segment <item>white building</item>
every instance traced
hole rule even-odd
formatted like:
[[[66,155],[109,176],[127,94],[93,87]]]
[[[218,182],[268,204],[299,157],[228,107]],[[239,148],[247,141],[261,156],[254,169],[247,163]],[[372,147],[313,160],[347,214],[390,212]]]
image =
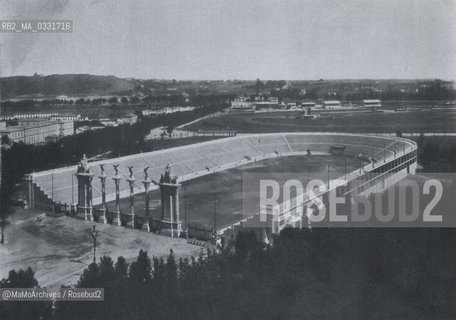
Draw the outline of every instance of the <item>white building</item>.
[[[59,137],[62,137],[72,135],[74,134],[74,121],[70,120],[60,120],[58,121],[57,121],[59,125]]]
[[[53,115],[48,119],[52,120],[56,120],[73,121],[82,121],[81,116],[82,115],[66,114],[55,114],[57,115]]]
[[[112,120],[108,118],[102,118],[98,120],[100,121],[99,122],[105,126],[110,126],[115,127],[113,126],[118,126],[118,122],[117,124],[116,120]]]
[[[12,120],[31,119],[47,119],[51,117],[56,116],[59,114],[57,113],[40,113],[33,112],[29,113],[21,113],[6,115],[2,115],[1,118],[3,120]]]
[[[379,108],[383,105],[381,105],[381,101],[377,99],[369,99],[367,100],[363,100],[363,106],[369,108]]]
[[[269,96],[268,101],[274,104],[278,104],[279,103],[279,99],[276,97],[270,97]]]
[[[44,143],[50,140],[55,140],[74,133],[73,121],[54,121],[39,119],[23,119],[18,121],[18,126],[7,126],[2,124],[0,128],[0,136],[6,135],[14,143],[23,142],[27,144],[39,144]]]
[[[55,120],[76,121],[80,121],[88,119],[86,118],[88,117],[83,118],[78,114],[79,115],[70,114],[48,113],[42,113],[32,112],[30,113],[20,113],[5,115],[1,115],[0,118],[2,120],[11,120],[34,119],[44,119]]]
[[[291,103],[288,103],[287,105],[287,109],[293,110],[297,110],[297,103],[293,103],[295,102]]]
[[[340,101],[336,100],[326,100],[328,101],[323,101],[323,108],[328,109],[333,109],[340,108],[342,106]]]
[[[239,100],[235,99],[235,100],[231,102],[231,109],[243,110],[252,109],[254,108],[254,103],[245,101],[243,100]]]
[[[302,108],[308,108],[306,107],[315,108],[316,104],[315,102],[302,102],[301,105]]]
[[[136,123],[138,119],[137,115],[133,114],[128,114],[123,116],[118,119],[117,118],[117,123],[120,124],[129,124],[131,125]]]

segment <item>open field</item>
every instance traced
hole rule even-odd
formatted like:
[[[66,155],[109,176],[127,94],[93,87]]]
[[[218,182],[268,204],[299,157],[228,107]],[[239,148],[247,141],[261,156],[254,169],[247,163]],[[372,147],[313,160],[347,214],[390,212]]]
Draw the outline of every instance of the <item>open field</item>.
[[[203,120],[185,128],[189,130],[235,130],[241,133],[282,132],[288,131],[319,132],[346,132],[369,133],[389,133],[398,131],[405,132],[456,132],[456,110],[430,110],[422,109],[413,111],[385,113],[377,112],[328,112],[322,113],[320,118],[314,119],[305,119],[301,117],[302,112],[275,112],[253,113],[230,113]]]
[[[248,197],[249,192],[243,192],[243,173],[304,173],[309,172],[309,177],[326,181],[328,163],[330,170],[330,178],[334,179],[340,176],[345,171],[345,161],[343,157],[321,156],[291,156],[265,160],[224,171],[215,173],[184,182],[180,190],[180,214],[182,221],[186,220],[188,224],[197,224],[212,228],[216,219],[216,228],[219,229],[232,224],[244,218],[242,209],[243,203],[243,195]],[[151,215],[155,218],[160,218],[160,194],[158,190],[153,190],[150,196],[150,205]],[[135,198],[135,213],[139,216],[144,216],[144,194],[137,194]],[[349,157],[347,161],[347,171],[355,170],[359,165],[359,160]],[[124,214],[129,212],[129,199],[124,197],[121,201],[121,210]],[[110,202],[108,206],[109,211],[114,211],[116,203]]]
[[[6,277],[11,269],[17,269],[31,267],[36,271],[36,276],[41,286],[54,287],[65,285],[75,284],[82,272],[92,261],[93,253],[92,240],[90,233],[93,224],[65,216],[57,218],[45,216],[43,212],[18,210],[9,220],[11,225],[6,228],[6,244],[0,246],[0,279]],[[187,243],[184,239],[177,239],[144,232],[95,223],[100,232],[97,258],[107,255],[115,259],[119,256],[123,256],[127,261],[135,260],[140,249],[146,250],[150,256],[166,256],[172,248],[177,257],[186,257],[199,255],[201,248]],[[41,221],[36,221],[39,214],[43,217]]]

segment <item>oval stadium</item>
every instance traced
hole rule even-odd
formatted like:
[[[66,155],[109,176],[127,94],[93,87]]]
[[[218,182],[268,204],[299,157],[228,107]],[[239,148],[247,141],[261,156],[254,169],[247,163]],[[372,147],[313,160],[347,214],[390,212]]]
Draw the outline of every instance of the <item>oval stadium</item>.
[[[174,204],[180,216],[173,218],[185,222],[178,229],[183,230],[193,223],[213,228],[222,233],[242,224],[248,214],[242,211],[242,205],[234,205],[242,196],[240,190],[229,190],[238,188],[230,177],[235,169],[238,175],[259,166],[268,171],[295,172],[310,171],[318,177],[318,172],[331,172],[331,179],[339,178],[336,172],[340,172],[348,181],[357,179],[369,173],[385,174],[394,172],[415,173],[417,143],[408,139],[375,135],[331,133],[270,133],[268,134],[246,134],[179,147],[88,163],[87,166],[91,176],[90,191],[90,198],[87,203],[90,211],[89,215],[82,215],[82,219],[100,221],[100,209],[107,210],[102,222],[141,228],[149,218],[159,218],[160,212],[159,178],[168,170],[177,178],[176,183],[184,186]],[[25,198],[31,208],[53,209],[70,215],[76,215],[81,202],[76,173],[78,169],[77,165],[68,167],[33,173],[26,176]],[[281,227],[275,227],[276,233],[284,227],[301,225],[303,216],[290,218],[289,214],[292,210],[282,203],[279,215],[285,220],[280,223]],[[118,198],[116,202],[115,169],[113,165],[117,166]],[[146,194],[144,180],[150,178]],[[215,192],[223,179],[223,190]],[[117,210],[119,214],[117,222],[112,214]],[[103,195],[102,176],[104,176],[104,197]],[[335,186],[327,185],[328,190]],[[215,218],[213,211],[217,211]],[[192,192],[197,187],[197,192]]]

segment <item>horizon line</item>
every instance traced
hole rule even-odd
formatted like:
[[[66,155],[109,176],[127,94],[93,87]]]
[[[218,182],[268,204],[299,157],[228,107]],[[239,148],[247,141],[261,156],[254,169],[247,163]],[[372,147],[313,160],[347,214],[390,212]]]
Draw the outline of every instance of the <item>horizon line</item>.
[[[214,78],[210,79],[184,78],[153,78],[155,77],[147,78],[126,77],[110,74],[103,74],[81,73],[53,73],[51,74],[38,74],[37,76],[43,77],[54,76],[77,75],[82,75],[106,77],[114,77],[119,79],[130,80],[128,79],[145,81],[149,80],[166,81],[189,81],[193,82],[202,81],[243,81],[247,82],[260,80],[261,81],[296,81],[294,82],[303,81],[363,81],[377,81],[398,80],[402,81],[411,80],[438,80],[442,81],[455,82],[455,79],[447,79],[436,77],[398,78],[333,78],[303,79],[305,78],[297,79],[273,78],[257,78],[253,79],[231,78]],[[17,77],[35,77],[35,75],[30,75],[19,74],[15,75],[7,75],[9,76],[0,75],[0,79],[3,79]]]

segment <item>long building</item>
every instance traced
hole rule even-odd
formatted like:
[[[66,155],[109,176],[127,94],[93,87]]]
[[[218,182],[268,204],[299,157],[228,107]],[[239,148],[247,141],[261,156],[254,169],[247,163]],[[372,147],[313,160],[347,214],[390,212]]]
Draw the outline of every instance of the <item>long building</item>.
[[[340,108],[341,106],[341,102],[337,100],[326,100],[328,101],[323,101],[323,108],[328,109]]]
[[[381,105],[381,101],[377,99],[365,99],[367,100],[363,100],[363,106],[367,108],[379,108],[383,105]]]
[[[37,119],[60,120],[64,120],[79,121],[88,120],[87,116],[84,118],[80,116],[82,115],[76,114],[78,115],[71,114],[49,113],[45,113],[33,112],[31,113],[20,113],[8,114],[0,115],[0,120],[12,120],[33,119]]]
[[[74,134],[74,125],[73,121],[67,121],[61,120],[55,121],[39,119],[24,119],[20,120],[17,120],[17,126],[7,126],[5,122],[0,122],[0,136],[7,136],[12,143],[16,143],[23,142],[27,144],[41,144],[49,141],[54,140],[70,135]]]

